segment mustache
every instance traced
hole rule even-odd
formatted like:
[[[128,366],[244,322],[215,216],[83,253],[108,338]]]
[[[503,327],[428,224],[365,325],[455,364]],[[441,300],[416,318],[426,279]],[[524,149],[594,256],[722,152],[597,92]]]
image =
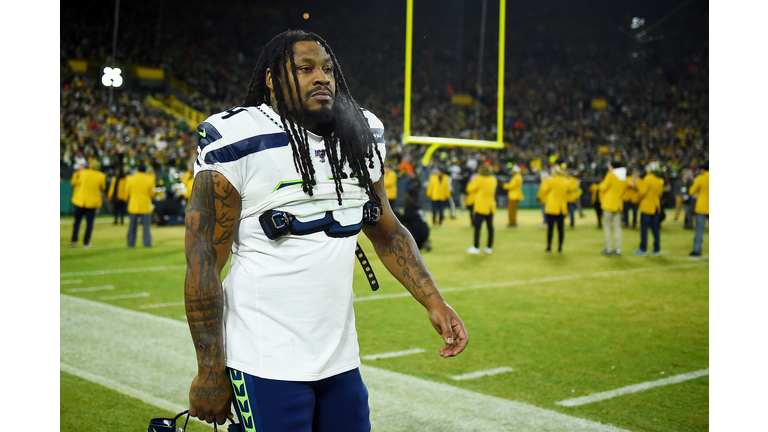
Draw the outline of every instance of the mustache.
[[[320,86],[314,88],[310,90],[305,93],[305,99],[309,99],[317,93],[323,91],[328,93],[331,97],[332,99],[334,96],[334,92],[327,86]]]

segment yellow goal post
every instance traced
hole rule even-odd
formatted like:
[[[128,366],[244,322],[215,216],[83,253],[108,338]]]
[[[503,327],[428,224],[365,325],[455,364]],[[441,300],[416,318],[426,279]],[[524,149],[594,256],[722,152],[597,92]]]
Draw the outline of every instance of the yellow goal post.
[[[505,38],[505,18],[506,0],[500,0],[499,21],[498,79],[497,96],[497,137],[495,141],[440,137],[418,136],[411,135],[412,62],[413,32],[413,0],[407,0],[406,37],[405,79],[404,104],[404,143],[415,144],[426,144],[430,145],[422,160],[422,165],[427,167],[433,154],[441,146],[461,146],[499,149],[504,148],[503,135],[504,109],[504,82]]]

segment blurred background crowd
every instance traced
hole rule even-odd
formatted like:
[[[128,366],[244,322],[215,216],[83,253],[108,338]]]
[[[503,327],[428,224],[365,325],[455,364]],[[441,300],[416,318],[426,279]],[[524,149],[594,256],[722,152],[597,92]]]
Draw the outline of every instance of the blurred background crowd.
[[[175,99],[207,116],[242,103],[261,47],[276,34],[290,27],[315,31],[331,45],[357,103],[376,114],[385,124],[389,164],[403,176],[420,167],[427,146],[403,144],[403,119],[405,63],[405,2],[337,2],[330,12],[300,1],[285,5],[238,1],[221,4],[201,0],[125,2],[120,6],[117,36],[114,40],[115,7],[91,0],[81,0],[61,6],[61,47],[60,168],[62,182],[68,182],[74,172],[97,162],[110,179],[119,170],[133,171],[142,163],[156,176],[159,192],[184,195],[178,187],[196,154],[196,126],[189,119],[150,101]],[[461,189],[479,164],[489,164],[501,183],[509,178],[513,166],[520,167],[525,183],[539,183],[538,173],[565,162],[570,174],[582,179],[585,206],[590,206],[587,186],[604,174],[611,159],[625,160],[629,173],[639,171],[651,161],[659,162],[671,195],[680,195],[680,188],[709,157],[708,3],[690,0],[675,6],[662,1],[631,2],[618,6],[609,1],[596,0],[587,7],[565,2],[519,2],[507,5],[503,150],[445,147],[436,152],[422,179],[439,166],[449,172]],[[450,0],[416,2],[414,13],[413,97],[412,135],[496,140],[498,26],[498,3],[488,0],[484,23],[479,1]],[[99,75],[74,71],[71,61],[84,60],[111,64],[114,41],[115,63],[163,69],[167,78],[163,87],[110,89],[103,86]],[[455,95],[469,95],[471,104],[456,103]],[[172,83],[182,83],[185,92],[175,91]],[[674,206],[671,196],[664,204]],[[507,194],[499,185],[499,196]]]

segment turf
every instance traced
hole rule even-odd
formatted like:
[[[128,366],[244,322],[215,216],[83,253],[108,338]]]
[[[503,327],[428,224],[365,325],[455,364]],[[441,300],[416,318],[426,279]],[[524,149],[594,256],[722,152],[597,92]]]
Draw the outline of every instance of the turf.
[[[698,431],[709,429],[709,376],[575,407],[563,407],[554,402],[709,368],[709,289],[708,236],[705,232],[703,258],[689,258],[694,232],[682,228],[682,221],[665,221],[662,227],[662,257],[635,257],[630,254],[639,244],[639,230],[623,229],[623,256],[602,257],[603,235],[591,210],[576,220],[576,228],[566,228],[563,253],[544,254],[546,230],[541,228],[541,212],[521,209],[518,228],[507,228],[504,209],[495,217],[496,235],[492,254],[469,255],[464,252],[473,240],[468,215],[462,211],[431,232],[433,250],[422,255],[449,303],[462,315],[470,336],[470,345],[460,356],[448,360],[438,357],[440,339],[428,323],[424,309],[407,296],[354,302],[362,356],[423,347],[425,353],[362,362],[370,365],[532,405],[635,431]],[[184,264],[183,227],[152,227],[153,248],[125,248],[127,225],[114,227],[108,218],[98,218],[90,249],[68,247],[72,219],[62,218],[60,234],[61,293],[184,321],[183,294]],[[142,430],[150,417],[169,415],[139,402],[124,403],[127,397],[62,372],[61,431],[81,430],[78,421],[99,422],[106,413],[73,402],[90,396],[103,401],[118,400],[129,409],[130,425],[113,424],[110,431]],[[359,240],[370,258],[382,287],[372,293],[360,268],[355,267],[355,299],[404,292],[377,259],[364,235]],[[455,381],[449,376],[507,366],[515,371],[471,380]],[[114,286],[96,291],[70,291],[84,288]],[[147,297],[113,298],[149,292]],[[154,271],[114,272],[152,267]],[[483,230],[481,250],[487,238]]]

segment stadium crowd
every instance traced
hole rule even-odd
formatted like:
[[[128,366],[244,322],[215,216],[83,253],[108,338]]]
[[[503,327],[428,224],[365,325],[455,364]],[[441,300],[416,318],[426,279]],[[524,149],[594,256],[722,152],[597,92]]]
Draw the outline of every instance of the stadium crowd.
[[[434,167],[445,166],[457,180],[461,170],[472,171],[486,162],[497,176],[510,176],[513,164],[519,167],[525,180],[539,182],[536,173],[565,162],[572,175],[594,179],[605,174],[610,159],[626,160],[629,173],[640,171],[649,161],[658,161],[668,183],[680,183],[708,158],[708,41],[687,27],[684,13],[676,24],[663,27],[663,37],[637,38],[637,30],[620,31],[608,26],[584,25],[560,14],[548,20],[537,20],[523,14],[509,17],[514,31],[507,39],[503,135],[506,149],[445,148],[433,157]],[[196,90],[182,101],[208,115],[242,103],[258,51],[271,36],[288,27],[314,27],[335,49],[350,87],[359,104],[375,113],[385,125],[389,164],[418,166],[427,146],[403,144],[404,53],[404,21],[397,8],[361,5],[355,10],[342,8],[317,22],[278,13],[274,6],[253,5],[235,10],[208,8],[201,19],[197,0],[183,4],[168,0],[153,5],[154,10],[126,7],[121,9],[116,61],[162,68]],[[95,6],[90,8],[61,8],[61,178],[67,180],[78,167],[97,159],[109,175],[122,163],[133,168],[144,162],[152,172],[185,171],[196,147],[195,126],[148,104],[144,94],[129,90],[115,90],[112,105],[97,78],[73,74],[66,64],[71,59],[108,59],[111,53],[112,13]],[[459,54],[451,44],[417,43],[414,47],[412,134],[455,138],[496,139],[496,54],[490,41],[485,52],[481,95],[479,91],[476,45],[466,43]],[[370,40],[349,37],[345,35],[371,33],[368,22],[355,18],[368,6],[379,21],[393,24],[376,29],[377,50],[370,53]],[[478,102],[472,106],[451,104],[452,94],[468,93]],[[455,67],[457,57],[469,59],[471,66]],[[215,26],[215,22],[230,22],[229,26]],[[486,40],[495,39],[491,29]],[[462,188],[470,173],[464,174]]]

